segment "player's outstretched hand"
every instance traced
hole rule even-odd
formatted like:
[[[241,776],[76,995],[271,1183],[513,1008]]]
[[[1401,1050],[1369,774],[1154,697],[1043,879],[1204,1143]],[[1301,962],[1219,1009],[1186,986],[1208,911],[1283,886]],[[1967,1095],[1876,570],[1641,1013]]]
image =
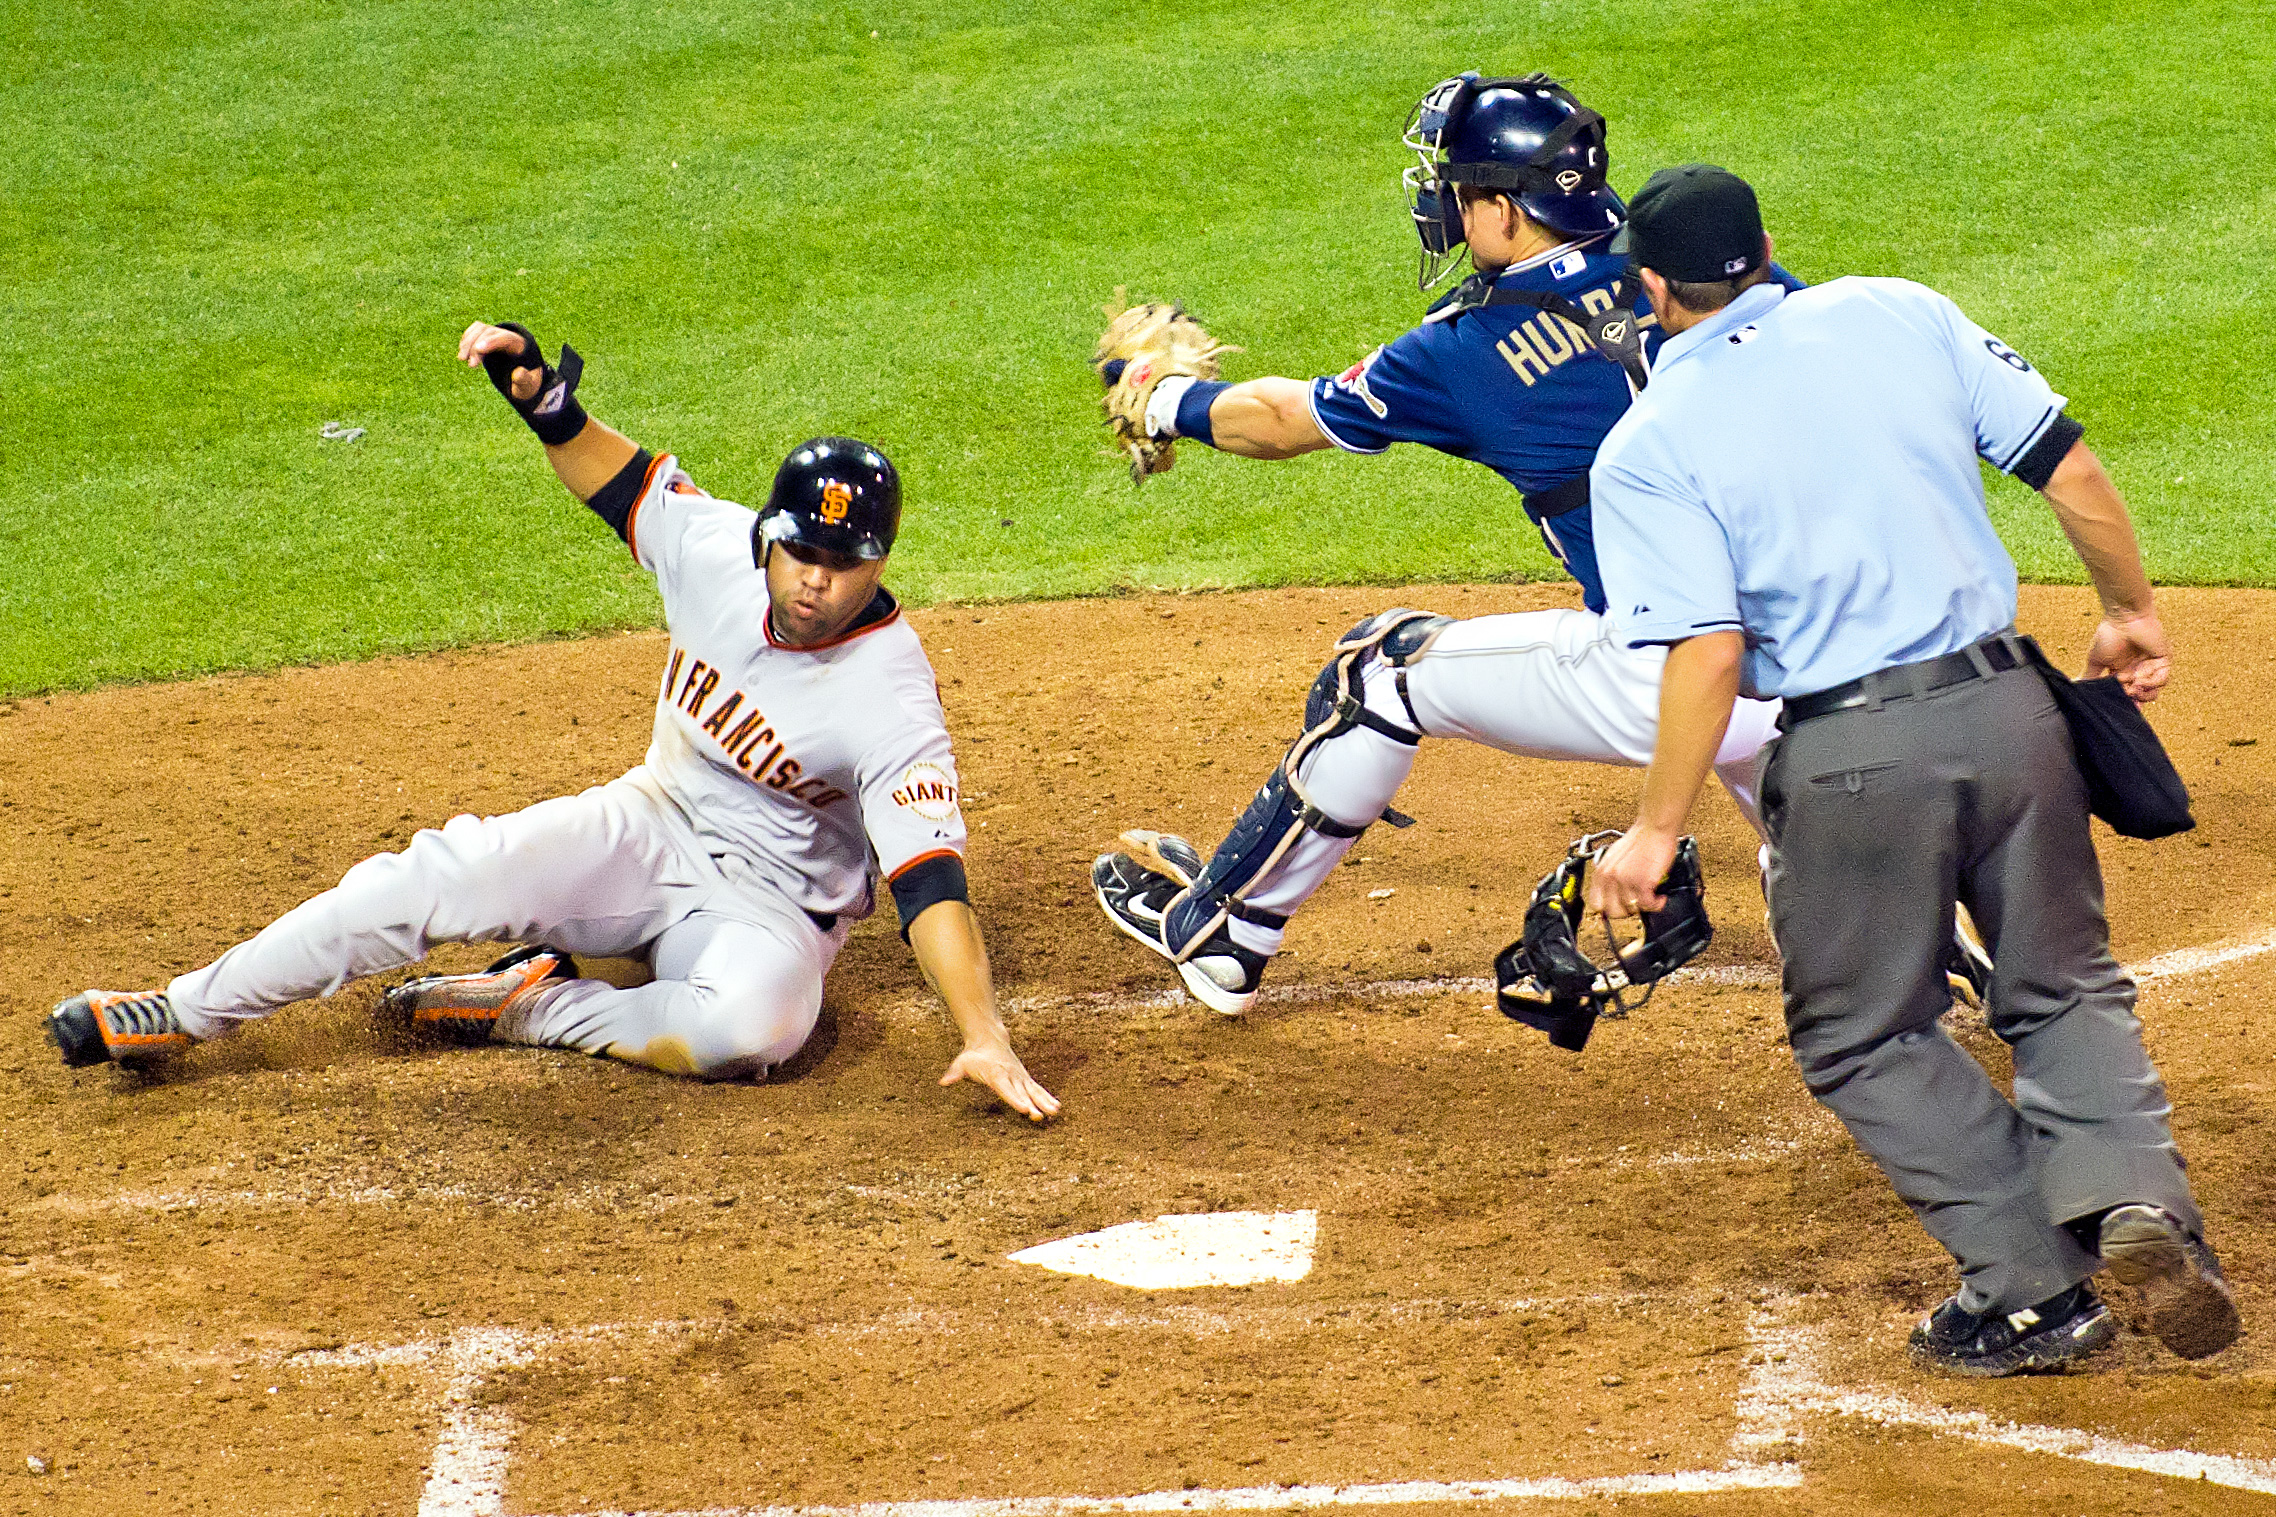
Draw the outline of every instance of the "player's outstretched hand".
[[[2172,648],[2154,612],[2124,619],[2105,619],[2096,629],[2087,657],[2086,678],[2116,675],[2128,695],[2140,705],[2156,699],[2169,679]]]
[[[471,324],[462,335],[458,351],[459,359],[472,368],[483,368],[486,355],[500,352],[521,353],[528,344],[520,334],[499,326],[478,321]],[[531,366],[517,368],[512,376],[513,399],[527,402],[536,395],[543,378],[542,357],[533,351]]]
[[[1058,1113],[1061,1103],[1031,1076],[1015,1052],[1008,1045],[968,1046],[955,1059],[939,1082],[944,1088],[967,1079],[986,1085],[1011,1107],[1039,1123]]]

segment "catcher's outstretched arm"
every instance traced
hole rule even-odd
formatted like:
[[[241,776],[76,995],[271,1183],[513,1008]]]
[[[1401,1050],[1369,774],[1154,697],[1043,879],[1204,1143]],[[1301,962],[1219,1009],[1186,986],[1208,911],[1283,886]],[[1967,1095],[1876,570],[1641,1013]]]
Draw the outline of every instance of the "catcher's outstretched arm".
[[[1209,442],[1218,449],[1252,459],[1285,459],[1332,446],[1312,416],[1309,401],[1310,386],[1307,382],[1281,377],[1261,377],[1233,384],[1216,394],[1208,406]]]

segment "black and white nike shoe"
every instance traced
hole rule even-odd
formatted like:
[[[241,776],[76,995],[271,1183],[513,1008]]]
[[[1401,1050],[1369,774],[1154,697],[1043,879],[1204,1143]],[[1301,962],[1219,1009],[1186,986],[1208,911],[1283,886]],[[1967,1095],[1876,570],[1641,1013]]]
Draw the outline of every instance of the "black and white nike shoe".
[[[1172,835],[1133,830],[1122,835],[1119,850],[1097,857],[1091,874],[1099,905],[1117,929],[1174,965],[1190,995],[1222,1016],[1240,1016],[1254,1005],[1268,957],[1237,945],[1222,921],[1196,948],[1182,956],[1170,945],[1171,921],[1180,897],[1205,866],[1197,850],[1188,841]]]

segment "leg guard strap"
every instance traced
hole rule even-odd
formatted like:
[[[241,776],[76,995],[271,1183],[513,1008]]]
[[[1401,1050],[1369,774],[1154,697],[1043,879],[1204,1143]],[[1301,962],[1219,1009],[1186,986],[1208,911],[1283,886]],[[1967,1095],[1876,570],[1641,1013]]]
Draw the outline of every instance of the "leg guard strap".
[[[1180,960],[1193,952],[1229,917],[1275,931],[1286,926],[1286,916],[1249,905],[1239,894],[1270,873],[1305,829],[1339,841],[1360,837],[1368,824],[1346,825],[1322,809],[1310,795],[1298,773],[1303,760],[1321,743],[1363,727],[1404,746],[1418,746],[1423,736],[1419,722],[1407,729],[1366,708],[1363,677],[1366,660],[1377,657],[1396,672],[1396,687],[1411,722],[1415,714],[1405,689],[1405,665],[1424,651],[1450,618],[1399,608],[1368,619],[1336,641],[1333,660],[1322,671],[1307,702],[1306,726],[1199,877],[1170,904],[1165,941]],[[1410,819],[1385,810],[1395,825],[1409,825]]]
[[[1408,746],[1418,746],[1423,736],[1420,731],[1402,728],[1366,709],[1357,697],[1344,697],[1337,702],[1334,712],[1338,727],[1324,736],[1339,735],[1355,726],[1365,727],[1387,738]],[[1412,720],[1411,702],[1406,702],[1404,670],[1398,672],[1399,692]]]
[[[1286,928],[1289,917],[1252,906],[1243,901],[1228,896],[1214,899],[1214,904],[1228,916],[1271,930],[1280,930]]]

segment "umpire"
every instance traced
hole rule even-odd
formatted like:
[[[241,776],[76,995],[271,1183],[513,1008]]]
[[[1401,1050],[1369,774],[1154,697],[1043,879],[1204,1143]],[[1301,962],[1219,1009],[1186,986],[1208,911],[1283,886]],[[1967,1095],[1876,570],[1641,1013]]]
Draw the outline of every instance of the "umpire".
[[[2170,656],[2123,500],[2043,376],[1939,294],[1901,278],[1845,278],[1792,294],[1766,277],[1770,248],[1751,187],[1709,164],[1658,172],[1632,202],[1626,247],[1668,336],[1648,389],[1604,442],[1591,476],[1609,609],[1631,645],[1669,644],[1657,744],[1636,823],[1591,872],[1588,904],[1618,918],[1659,904],[1656,893],[1738,693],[1786,700],[1762,793],[1773,849],[1770,898],[1793,1054],[1805,1079],[1959,1264],[1961,1284],[1911,1335],[1920,1365],[1975,1376],[2054,1368],[2110,1342],[2117,1329],[2088,1281],[2100,1270],[2143,1290],[2153,1332],[2176,1354],[2198,1359],[2230,1344],[2240,1327],[2169,1130],[2170,1107],[2132,1011],[2135,989],[2111,955],[2084,788],[2063,718],[2014,636],[2017,572],[1987,518],[1978,456],[2042,491],[2088,570],[2105,609],[2087,663],[2147,703],[2166,681]],[[1940,962],[1955,898],[1969,907],[1993,951],[1989,1023],[2014,1052],[2012,1103],[1938,1024],[1950,999]]]

